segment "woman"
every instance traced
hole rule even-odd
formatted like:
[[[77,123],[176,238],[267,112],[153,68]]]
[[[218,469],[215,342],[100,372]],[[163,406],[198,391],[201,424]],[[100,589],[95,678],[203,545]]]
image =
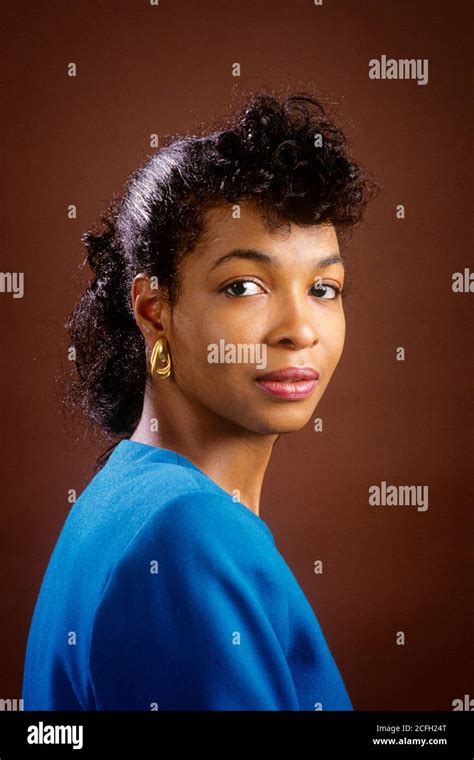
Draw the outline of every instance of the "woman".
[[[275,442],[281,434],[300,430],[312,417],[342,354],[345,331],[343,304],[345,269],[340,249],[346,231],[359,221],[376,184],[349,158],[343,133],[329,120],[319,102],[308,94],[280,98],[267,91],[256,94],[215,132],[172,141],[144,163],[101,219],[101,226],[83,236],[94,276],[66,323],[76,354],[77,377],[67,400],[79,404],[89,419],[118,442],[70,511],[47,568],[31,624],[25,663],[23,694],[25,710],[352,710],[352,703],[311,606],[276,546],[272,532],[258,513],[262,481]]]

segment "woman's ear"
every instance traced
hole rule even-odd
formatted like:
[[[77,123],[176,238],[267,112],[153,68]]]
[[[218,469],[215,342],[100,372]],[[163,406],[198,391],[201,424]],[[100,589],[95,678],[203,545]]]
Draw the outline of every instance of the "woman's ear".
[[[146,342],[150,347],[154,345],[158,337],[166,337],[167,327],[169,320],[170,311],[168,302],[155,282],[156,278],[148,275],[144,273],[140,273],[134,277],[131,288],[131,298],[136,322],[145,339]]]

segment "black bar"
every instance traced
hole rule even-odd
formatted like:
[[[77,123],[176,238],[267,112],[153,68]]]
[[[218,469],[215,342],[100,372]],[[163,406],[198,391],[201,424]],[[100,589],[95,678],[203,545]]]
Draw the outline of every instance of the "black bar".
[[[293,758],[302,751],[311,760],[331,758],[342,751],[358,753],[362,758],[371,757],[448,758],[454,760],[471,760],[474,756],[472,711],[392,711],[283,712],[279,711],[137,712],[61,712],[13,711],[0,713],[0,760],[29,757],[97,757],[99,750],[108,753],[103,757],[111,757],[111,751],[121,755],[133,752],[132,758],[157,758],[190,747],[193,755],[200,751],[221,756],[240,748],[247,754],[255,749],[254,741],[263,741],[265,749],[275,747]],[[56,744],[47,743],[50,737],[57,740]],[[61,737],[69,739],[69,743],[60,743]],[[28,737],[32,739],[43,743],[28,743]]]

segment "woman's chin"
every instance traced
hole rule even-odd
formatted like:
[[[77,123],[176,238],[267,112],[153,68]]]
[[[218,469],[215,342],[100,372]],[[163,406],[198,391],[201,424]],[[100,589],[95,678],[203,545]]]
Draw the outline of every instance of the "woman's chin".
[[[277,416],[270,416],[266,418],[262,418],[260,413],[255,415],[255,420],[245,426],[255,432],[267,435],[276,435],[297,432],[305,427],[312,418],[312,411],[308,414],[307,409],[305,412],[286,414],[281,413]]]

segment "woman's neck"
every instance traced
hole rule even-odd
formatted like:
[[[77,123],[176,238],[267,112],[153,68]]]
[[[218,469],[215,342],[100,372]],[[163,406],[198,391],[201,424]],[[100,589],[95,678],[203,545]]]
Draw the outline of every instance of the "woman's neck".
[[[184,408],[171,411],[162,394],[159,401],[146,393],[141,419],[131,438],[131,440],[172,450],[186,457],[222,488],[257,515],[259,515],[260,496],[266,469],[278,434],[261,434],[243,429],[203,408],[196,409]]]

